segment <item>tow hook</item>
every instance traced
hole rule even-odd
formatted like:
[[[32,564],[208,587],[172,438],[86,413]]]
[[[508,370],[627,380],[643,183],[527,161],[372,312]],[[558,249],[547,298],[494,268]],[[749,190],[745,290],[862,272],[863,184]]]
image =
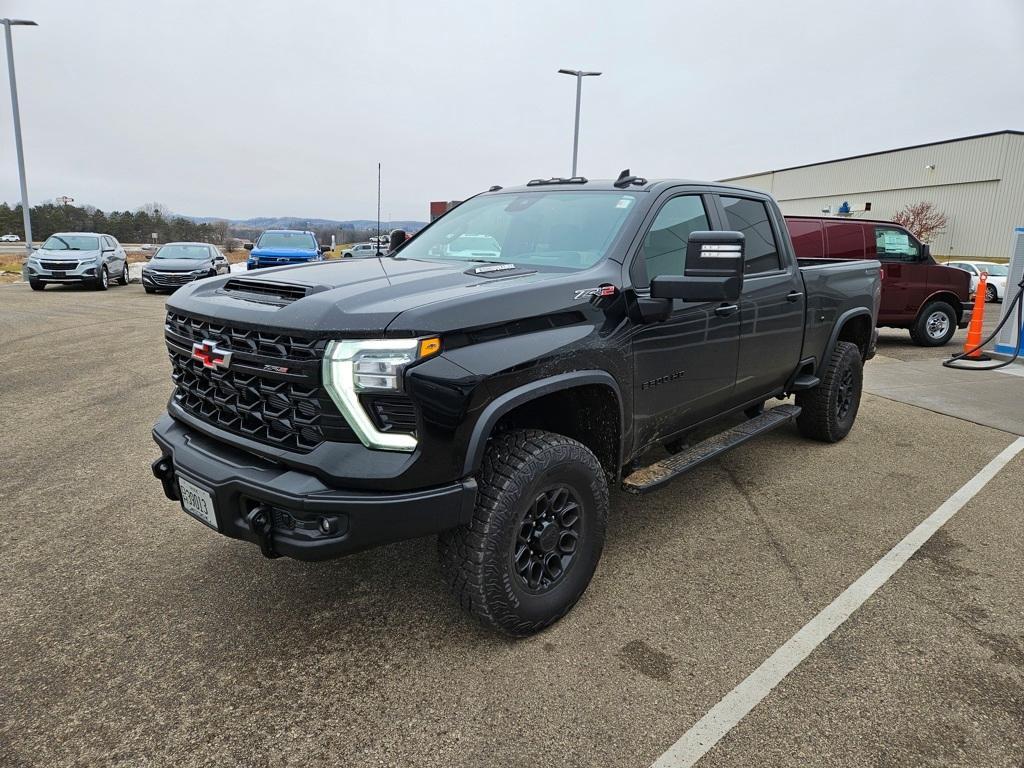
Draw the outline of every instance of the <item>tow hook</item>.
[[[173,501],[181,500],[178,491],[174,481],[174,473],[172,461],[169,456],[163,456],[152,463],[152,470],[155,477],[160,480],[165,494],[167,498]]]
[[[256,535],[262,554],[268,558],[276,558],[281,556],[273,550],[272,533],[272,520],[271,507],[264,505],[259,505],[252,509],[246,516],[246,521],[251,531]]]

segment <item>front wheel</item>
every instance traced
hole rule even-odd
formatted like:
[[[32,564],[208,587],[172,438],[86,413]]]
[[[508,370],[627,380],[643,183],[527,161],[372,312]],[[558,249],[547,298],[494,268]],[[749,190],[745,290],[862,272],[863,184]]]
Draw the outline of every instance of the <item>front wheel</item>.
[[[99,290],[104,291],[108,289],[109,285],[109,274],[106,266],[102,266],[100,274],[96,282],[95,287]]]
[[[30,278],[29,281],[30,288],[35,291],[41,291],[45,289],[45,284],[39,280]]]
[[[537,430],[517,430],[492,439],[478,476],[479,490],[472,522],[440,534],[439,552],[446,581],[463,608],[472,613],[485,625],[516,636],[530,635],[558,621],[575,605],[592,578],[603,547],[608,515],[608,489],[603,468],[590,450],[569,437]]]
[[[123,286],[127,286],[129,283],[129,270],[127,262],[125,262],[120,276],[117,281],[119,285]]]
[[[957,320],[956,314],[952,306],[942,301],[935,301],[926,305],[919,314],[911,330],[911,338],[917,345],[929,347],[946,345],[956,332]]]
[[[802,410],[797,419],[797,426],[803,436],[825,442],[837,442],[845,438],[852,428],[858,411],[861,397],[863,376],[862,363],[859,349],[854,343],[839,341],[836,345],[821,382],[812,389],[796,393],[796,403]]]
[[[987,285],[985,298],[986,302],[991,303],[998,301],[998,293],[996,287],[993,285]]]

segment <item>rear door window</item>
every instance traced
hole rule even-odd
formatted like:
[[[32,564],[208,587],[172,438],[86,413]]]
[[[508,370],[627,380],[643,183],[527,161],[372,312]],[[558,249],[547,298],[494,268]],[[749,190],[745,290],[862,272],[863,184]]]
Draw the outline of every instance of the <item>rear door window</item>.
[[[901,228],[893,227],[875,226],[876,258],[882,262],[915,262],[919,260],[919,248],[916,242],[909,233]]]
[[[725,228],[741,232],[745,235],[744,254],[744,274],[750,274],[777,271],[781,270],[781,265],[778,246],[771,226],[766,205],[762,201],[743,198],[724,196],[720,198],[725,214]]]

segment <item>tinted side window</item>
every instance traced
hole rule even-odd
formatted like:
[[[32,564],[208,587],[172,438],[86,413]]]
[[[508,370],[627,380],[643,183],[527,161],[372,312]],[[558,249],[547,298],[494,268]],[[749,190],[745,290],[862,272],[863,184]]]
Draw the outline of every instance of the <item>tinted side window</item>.
[[[640,250],[639,257],[645,265],[647,280],[662,274],[681,275],[684,269],[686,248],[689,234],[695,231],[705,231],[711,228],[701,197],[697,195],[686,195],[670,199],[661,209],[646,236]]]
[[[883,262],[915,262],[919,260],[919,249],[917,244],[905,230],[893,227],[875,226],[875,236],[877,259]]]
[[[749,274],[780,270],[781,264],[778,249],[768,216],[768,212],[764,203],[760,201],[722,196],[721,200],[726,216],[726,228],[741,232],[745,235],[744,258],[744,273]]]

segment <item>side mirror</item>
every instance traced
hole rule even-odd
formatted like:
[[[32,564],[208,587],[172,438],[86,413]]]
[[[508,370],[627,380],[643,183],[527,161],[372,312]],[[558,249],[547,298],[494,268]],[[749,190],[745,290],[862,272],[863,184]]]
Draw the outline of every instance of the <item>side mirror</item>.
[[[250,251],[254,250],[254,244],[252,243],[245,243],[243,246],[245,250]]]
[[[659,275],[651,280],[650,297],[661,299],[678,299],[695,302],[734,301],[739,298],[742,289],[745,239],[743,233],[735,231],[697,231],[691,233],[688,238],[685,263],[682,275]]]
[[[933,260],[930,250],[929,244],[925,243],[921,245],[921,258],[923,261],[932,262]]]

